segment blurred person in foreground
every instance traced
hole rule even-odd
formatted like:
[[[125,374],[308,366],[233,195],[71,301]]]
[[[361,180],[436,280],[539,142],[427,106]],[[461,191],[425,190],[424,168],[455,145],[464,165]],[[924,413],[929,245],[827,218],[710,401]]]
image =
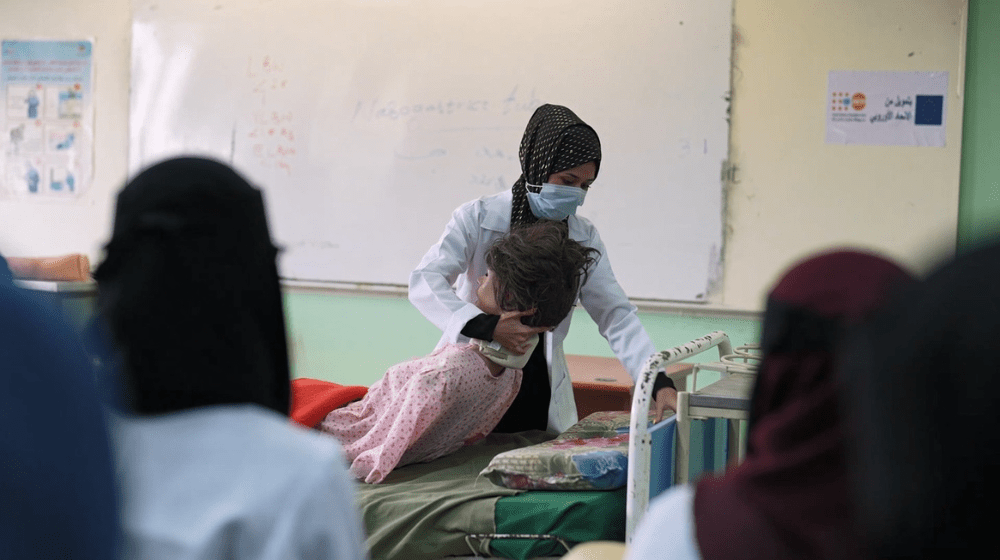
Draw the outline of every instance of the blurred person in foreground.
[[[99,314],[109,335],[115,368],[122,381],[122,404],[113,424],[123,495],[124,550],[126,558],[354,559],[368,556],[342,449],[336,441],[292,424],[289,418],[290,379],[285,326],[276,260],[277,251],[269,235],[262,194],[228,166],[208,159],[178,158],[155,164],[130,181],[118,195],[112,238],[95,276],[99,285]]]

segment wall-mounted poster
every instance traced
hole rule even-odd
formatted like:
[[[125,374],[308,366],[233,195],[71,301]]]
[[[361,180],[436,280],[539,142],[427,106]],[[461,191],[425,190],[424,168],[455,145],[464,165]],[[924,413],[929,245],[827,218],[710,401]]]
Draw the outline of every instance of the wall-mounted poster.
[[[0,160],[0,197],[26,199],[74,198],[86,191],[91,179],[93,160],[92,41],[3,40],[0,45],[0,93],[3,97],[3,106],[0,112],[0,146],[3,156]]]

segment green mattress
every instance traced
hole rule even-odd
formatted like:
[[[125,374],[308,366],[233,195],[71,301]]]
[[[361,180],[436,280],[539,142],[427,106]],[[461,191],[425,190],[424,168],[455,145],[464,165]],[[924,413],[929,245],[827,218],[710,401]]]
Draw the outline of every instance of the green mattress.
[[[625,541],[625,519],[626,487],[611,491],[529,491],[513,496],[498,498],[495,508],[497,534],[544,534],[557,536],[571,546],[577,543],[596,540]],[[505,539],[492,539],[489,544],[494,555],[515,560],[522,560],[543,556],[561,556],[567,551],[557,540]]]
[[[557,541],[547,541],[469,538],[469,535],[488,535],[508,533],[555,534],[566,540],[569,545],[588,540],[624,540],[625,490],[556,492],[511,490],[497,486],[478,474],[498,452],[542,442],[553,437],[543,432],[524,432],[517,434],[494,434],[449,456],[427,463],[410,465],[394,470],[383,483],[375,485],[357,483],[358,501],[368,537],[367,543],[373,560],[433,560],[451,556],[470,556],[475,552],[514,559],[561,555],[566,551]]]
[[[561,491],[515,490],[497,486],[479,474],[497,453],[546,441],[554,436],[542,432],[523,432],[515,434],[494,434],[453,454],[428,463],[410,465],[394,470],[380,485],[357,483],[358,506],[362,514],[372,560],[436,560],[451,556],[497,556],[514,560],[563,555],[566,549],[557,541],[522,538],[496,538],[496,534],[554,535],[571,547],[580,542],[599,540],[624,541],[626,488],[609,491]],[[714,419],[704,423],[694,422],[691,441],[708,443],[702,451],[697,444],[692,451],[692,475],[724,465],[724,454],[715,452],[717,447],[726,445],[724,424]],[[672,459],[659,458],[654,452],[653,463],[672,464]]]

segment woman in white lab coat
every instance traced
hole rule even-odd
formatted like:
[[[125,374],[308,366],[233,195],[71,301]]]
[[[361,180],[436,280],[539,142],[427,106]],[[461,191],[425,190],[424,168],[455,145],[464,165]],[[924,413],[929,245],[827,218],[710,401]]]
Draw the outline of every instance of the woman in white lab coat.
[[[577,421],[576,407],[562,344],[569,330],[572,313],[549,334],[544,327],[531,327],[530,313],[506,313],[500,316],[484,314],[474,305],[478,277],[487,273],[484,257],[492,242],[514,227],[544,219],[566,221],[571,238],[600,252],[600,257],[580,291],[580,301],[633,379],[637,379],[647,358],[657,351],[637,316],[636,310],[614,277],[608,253],[593,223],[575,214],[598,172],[601,160],[600,142],[595,131],[566,107],[543,104],[530,118],[519,151],[522,174],[511,190],[471,201],[455,210],[441,238],[425,255],[409,278],[409,299],[423,315],[444,331],[439,346],[473,338],[497,342],[513,352],[522,354],[535,333],[543,337],[525,367],[521,390],[495,431],[510,432],[537,428],[560,433]],[[655,393],[657,411],[675,407],[676,392],[666,375],[659,376]]]

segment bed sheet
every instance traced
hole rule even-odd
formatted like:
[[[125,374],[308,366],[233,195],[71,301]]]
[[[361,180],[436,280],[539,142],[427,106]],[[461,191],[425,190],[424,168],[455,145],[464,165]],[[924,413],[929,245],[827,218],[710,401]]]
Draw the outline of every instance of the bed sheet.
[[[512,496],[522,492],[497,486],[478,474],[497,453],[546,441],[554,436],[538,430],[513,434],[493,434],[448,456],[426,463],[409,465],[396,469],[380,484],[357,483],[358,504],[365,526],[370,554],[373,560],[434,560],[449,556],[469,556],[471,552],[465,535],[496,533],[495,506],[499,497]]]

